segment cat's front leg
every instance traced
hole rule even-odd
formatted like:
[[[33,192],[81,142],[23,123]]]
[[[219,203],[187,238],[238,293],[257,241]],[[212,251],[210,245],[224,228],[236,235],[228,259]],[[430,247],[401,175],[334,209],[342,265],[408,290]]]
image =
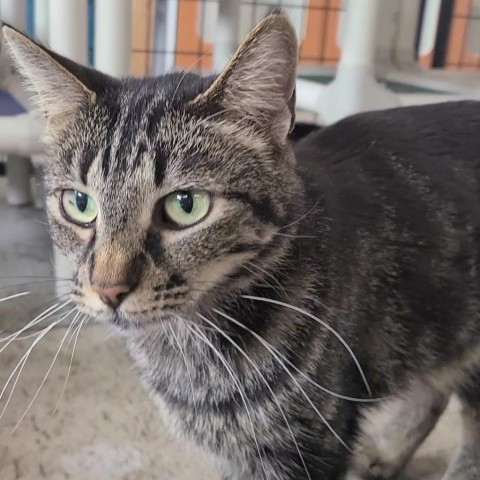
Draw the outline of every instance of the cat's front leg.
[[[439,391],[426,383],[418,382],[410,388],[408,392],[384,401],[377,405],[366,408],[360,430],[359,440],[352,456],[351,466],[345,480],[385,480],[395,478],[401,471],[423,441],[433,428],[448,402],[449,394]]]
[[[462,404],[462,413],[463,435],[462,443],[452,459],[443,480],[476,480],[480,479],[480,366],[478,364],[465,383],[459,389],[457,393]]]

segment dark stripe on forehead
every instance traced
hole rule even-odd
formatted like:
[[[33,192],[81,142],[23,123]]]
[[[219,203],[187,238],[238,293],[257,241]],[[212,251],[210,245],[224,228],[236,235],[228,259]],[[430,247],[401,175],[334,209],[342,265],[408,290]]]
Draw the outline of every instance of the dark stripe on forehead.
[[[103,140],[106,142],[106,146],[104,152],[102,156],[102,173],[104,180],[108,175],[110,170],[111,160],[111,150],[113,138],[117,124],[119,113],[119,109],[114,109],[116,110],[112,110],[108,122],[106,138]]]
[[[167,164],[167,156],[163,150],[158,146],[154,158],[154,173],[155,183],[157,187],[161,184],[164,178]]]
[[[245,192],[233,192],[225,192],[225,198],[230,199],[237,200],[243,203],[251,206],[254,216],[266,223],[270,223],[280,227],[281,224],[281,219],[274,210],[271,200],[267,197],[263,197],[259,199],[255,199]]]
[[[96,150],[93,149],[93,147],[88,147],[83,153],[82,157],[80,160],[80,179],[86,186],[87,182],[87,178],[89,170],[91,166],[96,155]]]
[[[104,180],[108,176],[110,168],[111,160],[111,143],[108,143],[103,153],[102,158],[102,173]]]
[[[141,163],[143,156],[147,150],[148,149],[146,144],[143,141],[139,143],[138,149],[135,158],[132,164],[132,171],[136,170],[141,164]]]
[[[156,266],[160,266],[162,262],[163,254],[163,248],[161,244],[161,237],[153,232],[148,230],[146,237],[144,241],[144,248],[146,252],[150,257]]]
[[[163,103],[154,107],[148,119],[146,129],[146,135],[150,142],[154,143],[157,138],[161,120],[165,113],[165,106]]]
[[[124,122],[121,126],[119,147],[116,152],[115,165],[114,167],[117,172],[124,172],[126,169],[128,161],[135,143],[136,138],[139,134],[140,118],[141,117],[140,112],[134,111],[126,117]]]

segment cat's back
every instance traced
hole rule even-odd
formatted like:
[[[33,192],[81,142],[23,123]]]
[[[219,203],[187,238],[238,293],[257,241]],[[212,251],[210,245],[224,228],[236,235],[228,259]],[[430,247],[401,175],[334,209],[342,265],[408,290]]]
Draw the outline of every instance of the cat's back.
[[[355,115],[321,131],[313,133],[298,143],[295,149],[300,172],[312,190],[312,195],[318,192],[323,196],[330,209],[348,217],[374,214],[390,204],[400,216],[402,212],[411,218],[431,210],[444,209],[451,213],[456,212],[473,226],[480,225],[480,102],[466,101],[393,109]]]
[[[311,202],[318,202],[319,208],[301,223],[300,233],[324,232],[316,245],[316,260],[330,282],[328,301],[347,316],[341,325],[355,325],[358,330],[353,338],[370,345],[380,372],[389,354],[385,346],[401,344],[409,347],[399,353],[398,372],[392,367],[388,374],[402,376],[405,368],[417,369],[422,362],[432,366],[435,355],[427,356],[425,351],[442,352],[449,358],[464,350],[479,327],[480,275],[477,268],[480,256],[480,102],[457,102],[368,113],[348,118],[318,133],[311,134],[296,145],[298,168],[307,185]],[[375,337],[361,337],[370,331],[378,332]]]

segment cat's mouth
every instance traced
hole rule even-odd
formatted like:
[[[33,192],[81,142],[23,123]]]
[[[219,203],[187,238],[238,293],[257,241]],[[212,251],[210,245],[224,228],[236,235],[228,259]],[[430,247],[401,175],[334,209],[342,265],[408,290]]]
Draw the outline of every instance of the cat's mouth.
[[[122,333],[141,333],[154,330],[164,326],[166,322],[172,321],[175,317],[175,313],[161,309],[151,309],[147,311],[133,312],[109,309],[108,311],[96,311],[88,306],[89,305],[78,305],[80,310],[94,318],[101,323],[112,326],[118,331]]]
[[[168,302],[141,302],[137,300],[127,300],[119,305],[115,306],[101,300],[98,295],[85,291],[80,294],[76,291],[72,291],[71,298],[76,304],[78,309],[82,312],[93,318],[98,322],[103,324],[112,326],[115,330],[121,333],[132,334],[150,331],[160,328],[164,328],[165,324],[188,313],[190,303],[183,297],[174,301]]]
[[[112,325],[123,333],[128,333],[141,332],[153,329],[155,325],[159,325],[161,321],[149,319],[130,319],[121,314],[117,312],[114,312],[108,320],[108,323]]]

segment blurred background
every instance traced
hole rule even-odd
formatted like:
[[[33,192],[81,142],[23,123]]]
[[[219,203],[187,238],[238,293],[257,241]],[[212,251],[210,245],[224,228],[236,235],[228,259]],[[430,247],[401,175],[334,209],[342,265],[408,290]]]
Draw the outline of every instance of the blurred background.
[[[5,480],[68,479],[79,480],[197,480],[218,478],[206,459],[168,438],[119,341],[97,326],[67,319],[49,331],[44,331],[59,314],[47,316],[27,329],[28,322],[66,298],[70,270],[64,258],[52,248],[44,213],[41,174],[44,148],[40,140],[43,124],[35,112],[5,49],[0,33],[0,479]],[[220,71],[246,33],[273,8],[281,7],[288,13],[298,33],[300,44],[297,90],[297,120],[326,126],[348,115],[362,111],[463,99],[480,99],[480,0],[67,0],[0,0],[0,20],[10,23],[69,58],[115,76],[159,75],[183,68],[202,74]],[[454,405],[405,478],[420,480],[439,478],[458,436],[458,419]],[[15,342],[5,341],[21,329],[25,329]]]

